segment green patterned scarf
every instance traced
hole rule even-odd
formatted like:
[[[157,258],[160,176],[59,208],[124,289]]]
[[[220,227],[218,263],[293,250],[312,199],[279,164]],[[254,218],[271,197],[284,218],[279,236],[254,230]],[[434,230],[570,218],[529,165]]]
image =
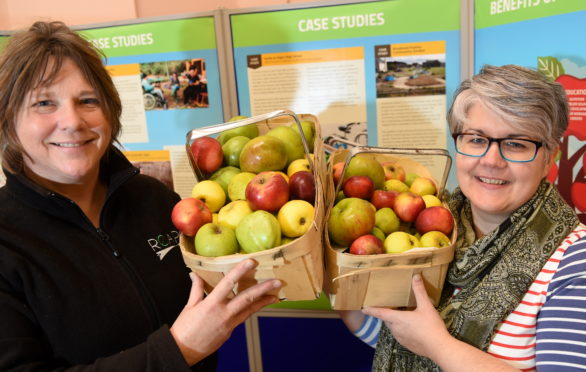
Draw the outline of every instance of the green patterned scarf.
[[[470,203],[458,187],[449,200],[449,206],[457,221],[458,235],[454,260],[451,264],[438,309],[450,332],[453,336],[486,352],[497,325],[514,310],[543,266],[566,236],[579,224],[578,218],[551,183],[543,181],[532,198],[520,207],[506,220],[489,234],[477,240],[473,229]],[[382,326],[373,364],[373,371],[441,371],[431,360],[412,353],[396,342],[388,328]],[[454,296],[454,288],[462,289]]]

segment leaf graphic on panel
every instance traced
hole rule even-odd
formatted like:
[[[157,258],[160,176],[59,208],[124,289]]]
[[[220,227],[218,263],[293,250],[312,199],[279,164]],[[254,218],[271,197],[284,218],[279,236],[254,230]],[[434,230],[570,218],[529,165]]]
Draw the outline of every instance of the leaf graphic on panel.
[[[556,57],[547,56],[549,57],[537,57],[538,67],[538,71],[544,75],[551,80],[554,80],[565,73],[565,69]]]

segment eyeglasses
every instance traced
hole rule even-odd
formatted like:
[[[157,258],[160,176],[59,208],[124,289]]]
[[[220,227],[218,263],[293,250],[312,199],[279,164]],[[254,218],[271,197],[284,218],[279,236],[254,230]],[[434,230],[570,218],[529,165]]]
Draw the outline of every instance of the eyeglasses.
[[[530,162],[534,160],[539,149],[544,144],[541,142],[527,139],[507,138],[492,138],[476,134],[460,133],[455,133],[453,136],[455,143],[457,152],[463,155],[474,157],[483,157],[488,151],[492,143],[495,142],[499,145],[499,150],[501,157],[510,162]]]

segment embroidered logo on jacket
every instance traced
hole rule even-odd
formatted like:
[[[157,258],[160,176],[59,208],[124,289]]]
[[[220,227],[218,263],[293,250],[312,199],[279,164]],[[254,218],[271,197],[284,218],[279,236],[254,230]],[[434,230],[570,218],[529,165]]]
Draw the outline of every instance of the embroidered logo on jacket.
[[[167,233],[162,233],[153,238],[148,239],[147,241],[152,250],[156,253],[160,260],[162,260],[166,254],[172,250],[173,248],[178,247],[179,241],[179,232],[174,230]]]

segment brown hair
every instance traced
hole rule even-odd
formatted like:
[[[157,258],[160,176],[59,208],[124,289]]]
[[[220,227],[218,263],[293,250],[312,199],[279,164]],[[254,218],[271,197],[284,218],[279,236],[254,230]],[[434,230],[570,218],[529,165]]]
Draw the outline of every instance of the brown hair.
[[[463,82],[454,94],[454,101],[447,115],[449,126],[452,133],[460,132],[469,111],[475,104],[479,103],[498,115],[507,123],[543,142],[546,151],[550,154],[556,149],[563,134],[568,126],[569,114],[569,109],[564,89],[560,84],[550,80],[537,71],[523,67],[514,65],[495,66],[485,65],[478,74]]]
[[[69,58],[76,64],[89,84],[94,88],[105,116],[112,128],[111,145],[117,140],[121,127],[120,118],[122,107],[118,93],[109,74],[104,67],[102,60],[105,56],[88,41],[61,22],[36,22],[27,30],[16,33],[9,40],[5,49],[0,56],[0,155],[4,169],[16,173],[23,172],[23,155],[27,155],[16,135],[16,119],[29,93],[37,88],[50,85],[56,77],[65,59]]]

